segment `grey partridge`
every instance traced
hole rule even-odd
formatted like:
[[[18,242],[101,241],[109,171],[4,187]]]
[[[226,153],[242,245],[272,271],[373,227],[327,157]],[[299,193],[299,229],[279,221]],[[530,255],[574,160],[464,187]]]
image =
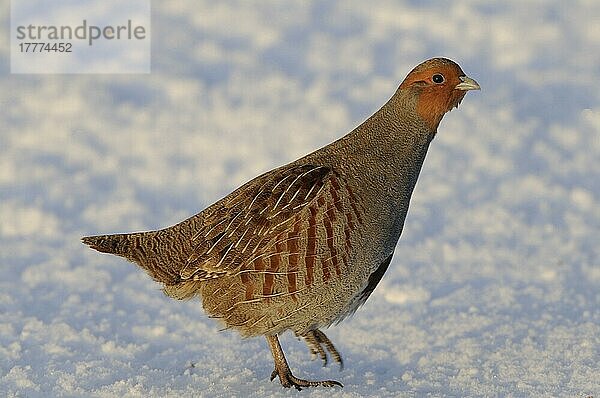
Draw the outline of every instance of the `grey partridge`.
[[[84,237],[83,242],[98,251],[118,255],[138,264],[156,281],[162,283],[166,295],[179,300],[200,296],[205,312],[246,337],[265,335],[276,365],[270,380],[278,377],[283,387],[342,386],[337,380],[309,381],[295,377],[291,372],[277,336],[288,329],[305,340],[311,352],[327,362],[327,353],[341,365],[342,359],[335,347],[321,330],[344,319],[365,302],[383,276],[390,263],[404,224],[411,196],[429,146],[445,113],[458,106],[468,90],[481,89],[474,80],[466,76],[456,62],[443,58],[434,58],[421,63],[410,72],[390,100],[364,122],[342,138],[295,161],[260,175],[196,215],[171,227],[155,231]]]

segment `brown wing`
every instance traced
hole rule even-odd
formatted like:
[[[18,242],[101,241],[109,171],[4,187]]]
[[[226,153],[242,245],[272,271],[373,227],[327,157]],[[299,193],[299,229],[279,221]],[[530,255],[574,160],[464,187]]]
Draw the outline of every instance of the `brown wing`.
[[[292,224],[305,207],[319,197],[333,174],[329,168],[321,166],[302,165],[279,168],[258,177],[209,209],[208,214],[204,214],[202,225],[192,238],[192,252],[180,273],[181,281],[192,280],[199,281],[213,278],[239,271],[243,265],[257,255],[283,232],[294,228]]]
[[[279,296],[293,295],[297,292],[316,286],[329,283],[340,283],[344,285],[345,276],[349,275],[349,268],[354,245],[362,240],[361,235],[364,217],[364,210],[351,189],[340,175],[332,171],[327,176],[323,186],[313,200],[292,216],[285,229],[277,232],[265,245],[256,248],[254,255],[246,258],[237,274],[245,289],[244,302],[251,302]]]

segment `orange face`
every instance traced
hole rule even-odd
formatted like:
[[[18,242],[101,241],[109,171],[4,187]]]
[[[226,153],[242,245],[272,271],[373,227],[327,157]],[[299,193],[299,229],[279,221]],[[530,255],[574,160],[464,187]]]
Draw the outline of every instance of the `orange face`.
[[[444,114],[448,112],[459,105],[468,90],[475,90],[479,89],[479,85],[472,79],[467,77],[458,65],[452,61],[442,58],[435,58],[421,64],[411,71],[399,88],[404,89],[416,90],[417,98],[417,112],[421,119],[426,122],[434,132],[437,128]]]

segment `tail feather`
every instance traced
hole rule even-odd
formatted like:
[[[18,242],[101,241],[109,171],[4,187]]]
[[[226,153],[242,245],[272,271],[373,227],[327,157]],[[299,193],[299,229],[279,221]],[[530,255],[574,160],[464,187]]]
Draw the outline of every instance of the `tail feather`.
[[[124,234],[89,236],[82,238],[82,242],[91,248],[101,252],[117,255],[137,264],[147,272],[153,279],[166,285],[172,285],[176,284],[180,281],[179,270],[185,262],[180,258],[172,253],[168,250],[170,246],[169,235],[160,235],[160,231],[152,231],[150,232],[144,232]]]
[[[91,248],[100,252],[113,254],[128,258],[132,255],[130,242],[131,240],[131,234],[116,234],[114,235],[103,235],[82,237],[82,242]]]

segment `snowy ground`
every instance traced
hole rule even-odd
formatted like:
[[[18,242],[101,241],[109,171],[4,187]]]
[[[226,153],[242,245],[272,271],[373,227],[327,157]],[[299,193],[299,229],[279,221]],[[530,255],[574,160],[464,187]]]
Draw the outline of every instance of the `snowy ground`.
[[[188,1],[153,2],[153,63],[150,75],[10,75],[8,41],[0,43],[0,397],[84,397],[313,396],[317,397],[526,396],[600,397],[600,1],[341,1]],[[202,313],[199,301],[177,302],[166,298],[146,275],[121,259],[92,252],[78,241],[82,235],[159,228],[192,215],[257,174],[308,152],[346,133],[386,101],[409,70],[421,60],[440,55],[451,57],[482,85],[482,92],[470,92],[459,109],[446,116],[430,149],[393,263],[369,302],[351,319],[327,332],[345,357],[346,369],[323,368],[291,334],[281,341],[297,376],[340,379],[345,389],[317,389],[296,393],[268,381],[273,362],[264,339],[241,340],[234,332],[218,332],[219,326]],[[8,1],[0,2],[1,25],[8,26]]]

